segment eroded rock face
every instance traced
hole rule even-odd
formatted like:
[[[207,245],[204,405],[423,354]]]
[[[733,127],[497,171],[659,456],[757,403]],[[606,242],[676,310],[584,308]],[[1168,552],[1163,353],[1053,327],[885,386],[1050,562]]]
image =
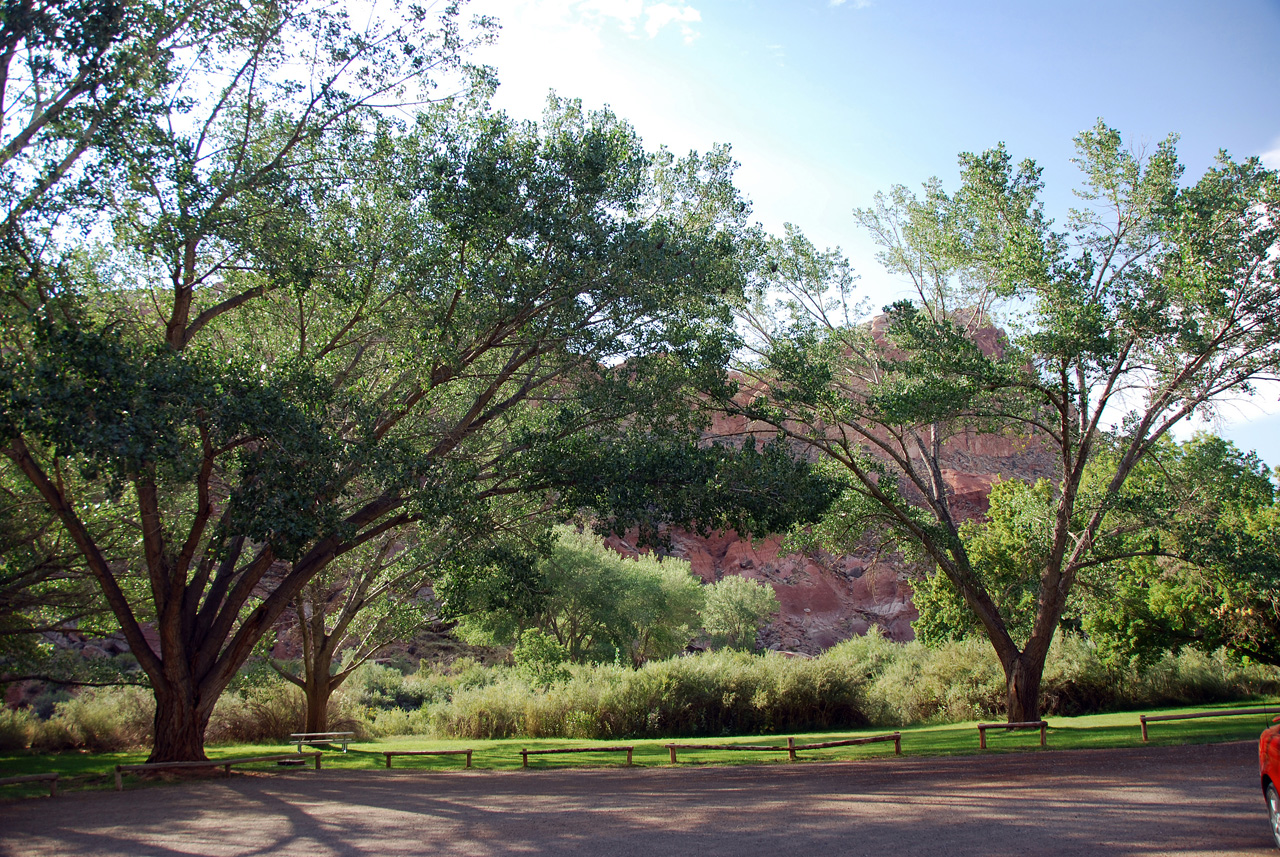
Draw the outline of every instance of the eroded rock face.
[[[914,607],[907,568],[897,559],[881,557],[870,547],[864,554],[808,556],[781,552],[782,536],[773,535],[760,539],[744,539],[732,531],[703,536],[674,528],[669,534],[671,548],[663,551],[690,561],[693,572],[708,584],[729,575],[748,577],[773,586],[781,606],[780,616],[761,633],[761,641],[769,649],[816,654],[835,644],[878,627],[888,638],[905,642],[915,638],[912,624],[919,616]],[[945,444],[943,477],[952,492],[952,509],[963,521],[985,515],[992,485],[1007,478],[1028,481],[1053,477],[1053,457],[1042,447],[1024,437],[961,435]],[[756,435],[761,442],[769,439],[765,430],[723,417],[713,429],[723,437]],[[635,532],[609,540],[610,545],[624,554],[636,555]]]
[[[890,563],[851,556],[809,556],[781,551],[782,536],[775,535],[760,539],[747,539],[730,530],[705,537],[676,528],[669,533],[670,547],[662,552],[690,561],[693,571],[707,584],[734,574],[772,586],[780,602],[780,615],[760,634],[763,645],[769,649],[816,654],[843,640],[865,633],[874,625],[892,639],[905,641],[915,638],[911,624],[918,616],[911,602],[911,588],[902,569]],[[637,555],[634,532],[623,538],[611,537],[607,544],[625,555]]]

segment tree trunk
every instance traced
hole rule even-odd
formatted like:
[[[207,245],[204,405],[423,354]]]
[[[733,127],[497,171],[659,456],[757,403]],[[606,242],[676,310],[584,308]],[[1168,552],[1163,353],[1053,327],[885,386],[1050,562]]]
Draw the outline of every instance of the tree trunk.
[[[155,693],[154,744],[147,762],[203,761],[207,759],[204,750],[204,740],[211,712],[199,704],[195,693],[188,688],[164,689],[157,687]]]
[[[1040,720],[1040,689],[1044,664],[1044,657],[1038,658],[1026,652],[1021,652],[1005,667],[1007,684],[1007,723],[1035,721]]]
[[[306,700],[305,722],[304,731],[309,732],[323,732],[328,731],[328,709],[332,688],[328,670],[321,672],[314,670],[308,675],[304,688]]]

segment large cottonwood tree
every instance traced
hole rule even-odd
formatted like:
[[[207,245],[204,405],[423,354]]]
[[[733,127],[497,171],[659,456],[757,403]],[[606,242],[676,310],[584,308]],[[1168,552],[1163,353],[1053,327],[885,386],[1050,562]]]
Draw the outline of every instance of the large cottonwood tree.
[[[1280,353],[1280,179],[1254,159],[1236,162],[1225,154],[1193,184],[1184,184],[1172,137],[1144,156],[1126,149],[1117,132],[1101,123],[1077,137],[1081,206],[1058,233],[1042,212],[1040,171],[1030,160],[1016,165],[1002,146],[978,155],[961,155],[961,188],[951,195],[934,179],[919,196],[900,186],[855,214],[880,247],[885,268],[910,282],[916,298],[894,304],[876,324],[861,324],[851,311],[852,276],[838,253],[821,253],[794,231],[768,248],[758,300],[742,311],[758,352],[742,369],[754,377],[758,395],[727,404],[736,412],[769,424],[817,452],[848,480],[848,489],[816,534],[830,544],[854,541],[878,527],[945,575],[992,643],[1006,672],[1010,721],[1038,719],[1040,682],[1046,655],[1073,588],[1083,570],[1117,560],[1133,548],[1119,539],[1129,522],[1113,512],[1129,477],[1176,425],[1275,375]],[[966,545],[946,470],[962,458],[961,435],[997,435],[1049,455],[1052,465],[1041,540],[1021,556],[1035,584],[1028,617],[1003,613],[991,587],[999,580]],[[1103,476],[1086,481],[1091,463],[1104,446],[1108,464]]]
[[[386,30],[350,24],[334,6],[194,4],[171,49],[148,42],[145,74],[110,78],[84,102],[118,89],[139,101],[127,139],[70,121],[8,136],[6,145],[70,166],[33,177],[11,209],[4,275],[7,319],[0,377],[5,455],[38,492],[80,553],[153,687],[157,704],[153,761],[202,759],[205,726],[220,693],[259,641],[311,580],[336,559],[412,522],[465,512],[469,498],[528,488],[491,463],[589,429],[671,423],[689,411],[681,396],[691,378],[711,385],[729,348],[730,329],[720,296],[740,290],[734,235],[745,210],[729,182],[732,164],[723,151],[682,160],[645,151],[631,129],[608,113],[586,115],[574,103],[552,102],[543,125],[517,124],[482,108],[431,107],[405,124],[377,103],[414,101],[430,69],[456,64],[463,45],[451,6],[442,20],[416,28],[413,8]],[[107,38],[129,44],[175,7],[138,5],[147,14]],[[41,31],[28,31],[28,54],[48,49]],[[74,60],[80,45],[57,47]]]

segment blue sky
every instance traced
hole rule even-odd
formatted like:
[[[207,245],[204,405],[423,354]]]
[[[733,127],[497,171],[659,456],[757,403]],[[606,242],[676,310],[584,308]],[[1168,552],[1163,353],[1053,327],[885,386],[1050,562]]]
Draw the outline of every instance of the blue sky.
[[[468,11],[495,15],[503,26],[497,43],[476,57],[495,66],[502,84],[495,102],[515,116],[537,118],[549,89],[594,107],[608,105],[634,125],[650,147],[665,145],[679,152],[728,142],[741,166],[737,176],[758,220],[774,231],[793,221],[818,245],[843,247],[861,277],[861,290],[878,307],[901,293],[902,285],[882,272],[849,213],[895,183],[916,186],[934,174],[955,188],[957,154],[1006,142],[1015,158],[1031,157],[1043,167],[1049,213],[1061,221],[1073,199],[1072,138],[1102,117],[1133,145],[1152,145],[1176,131],[1187,180],[1195,180],[1222,147],[1238,159],[1254,154],[1280,169],[1280,0],[1219,0],[1215,2],[924,2],[920,0],[761,2],[730,0],[473,0]],[[1216,428],[1276,466],[1280,462],[1280,408],[1271,389],[1264,410],[1247,403],[1224,409]]]

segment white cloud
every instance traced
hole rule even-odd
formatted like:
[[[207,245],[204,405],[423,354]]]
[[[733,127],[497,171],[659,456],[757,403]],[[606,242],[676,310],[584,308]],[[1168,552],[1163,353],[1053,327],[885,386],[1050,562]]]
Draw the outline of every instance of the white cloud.
[[[684,4],[676,5],[665,3],[658,3],[646,7],[644,11],[647,17],[645,28],[646,33],[653,39],[663,28],[672,23],[678,24],[682,35],[686,43],[690,43],[697,38],[698,34],[690,25],[701,22],[701,13],[695,8]]]
[[[478,0],[476,10],[496,15],[505,25],[516,22],[521,30],[535,29],[560,33],[575,32],[588,34],[593,40],[607,28],[615,27],[621,32],[639,37],[641,29],[651,39],[670,26],[676,26],[686,43],[696,40],[699,34],[693,25],[703,21],[700,11],[683,0],[562,0]]]
[[[621,29],[625,32],[633,31],[644,10],[644,0],[584,0],[576,5],[576,9],[581,13],[601,19],[611,19],[617,22]]]
[[[870,7],[875,4],[871,0],[852,0],[851,7],[855,9],[862,9]],[[839,7],[847,4],[850,0],[829,0],[830,7]]]
[[[1262,153],[1260,157],[1264,165],[1269,169],[1280,169],[1280,139],[1277,139],[1270,150]]]

